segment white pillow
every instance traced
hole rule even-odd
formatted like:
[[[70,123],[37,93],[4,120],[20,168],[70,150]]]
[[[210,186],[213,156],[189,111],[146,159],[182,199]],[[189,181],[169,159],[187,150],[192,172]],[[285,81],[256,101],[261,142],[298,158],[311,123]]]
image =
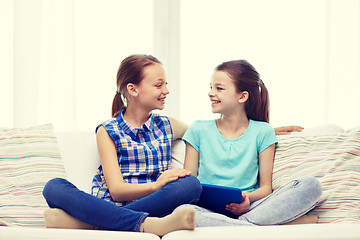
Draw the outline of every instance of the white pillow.
[[[172,157],[172,168],[174,169],[179,168],[183,168],[185,156],[185,144],[183,140],[175,140],[172,145],[171,155]]]
[[[100,160],[97,149],[96,140],[96,136],[94,132],[79,132],[76,131],[72,132],[61,132],[57,133],[59,144],[60,152],[66,169],[67,179],[72,183],[78,188],[90,194],[92,185],[92,180],[94,176],[96,171],[100,164]]]

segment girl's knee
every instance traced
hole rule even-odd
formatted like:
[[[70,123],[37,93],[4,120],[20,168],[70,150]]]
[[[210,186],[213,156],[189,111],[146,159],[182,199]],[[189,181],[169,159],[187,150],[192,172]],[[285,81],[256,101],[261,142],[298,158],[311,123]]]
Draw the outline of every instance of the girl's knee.
[[[48,195],[55,191],[57,191],[58,186],[59,186],[65,183],[68,180],[66,180],[62,178],[56,178],[49,180],[44,187],[43,191],[43,195],[46,199],[48,196]]]
[[[200,196],[200,195],[202,191],[202,186],[197,177],[196,177],[192,175],[186,177],[185,178],[187,182],[186,184],[188,184],[192,191],[193,191]]]
[[[184,178],[185,179],[190,183],[194,185],[201,186],[200,182],[199,182],[198,178],[192,175],[190,175]]]
[[[194,200],[194,199],[198,200],[202,191],[202,187],[197,177],[196,177],[192,175],[181,178],[180,178],[175,182],[173,183],[177,186],[173,186],[176,187],[174,188],[181,189],[181,191],[177,191],[177,194],[179,194],[184,197],[186,196],[186,197]]]
[[[315,177],[311,176],[304,176],[306,177],[299,178],[297,181],[304,185],[308,186],[314,189],[320,190],[321,192],[321,184]]]
[[[298,178],[300,179],[296,180],[297,182],[304,190],[305,191],[309,193],[313,193],[310,195],[312,195],[316,198],[320,198],[322,191],[321,183],[314,177],[310,176],[305,176],[307,177]]]

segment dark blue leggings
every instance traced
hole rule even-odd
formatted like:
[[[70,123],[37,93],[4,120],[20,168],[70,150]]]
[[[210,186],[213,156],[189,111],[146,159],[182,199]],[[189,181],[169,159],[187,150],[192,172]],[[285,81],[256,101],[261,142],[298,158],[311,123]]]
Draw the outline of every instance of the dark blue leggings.
[[[143,198],[137,200],[130,204],[121,207],[82,191],[65,179],[57,178],[51,180],[44,186],[43,194],[50,208],[58,208],[63,210],[72,216],[82,221],[91,225],[97,226],[103,229],[125,231],[138,231],[141,224],[147,216],[156,217],[161,217],[169,214],[177,207],[184,204],[197,202],[201,193],[202,188],[200,183],[196,177],[192,176],[188,176],[169,183],[156,192]]]

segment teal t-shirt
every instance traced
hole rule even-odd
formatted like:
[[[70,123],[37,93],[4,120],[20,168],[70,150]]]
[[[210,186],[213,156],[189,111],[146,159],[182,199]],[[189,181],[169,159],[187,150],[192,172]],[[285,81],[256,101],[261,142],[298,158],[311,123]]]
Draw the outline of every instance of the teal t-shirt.
[[[184,135],[183,140],[192,145],[198,151],[199,155],[198,178],[201,183],[218,185],[241,188],[243,191],[250,192],[258,189],[258,178],[259,168],[258,155],[269,146],[277,142],[274,130],[268,123],[259,121],[249,120],[249,126],[245,133],[237,139],[227,139],[222,136],[218,130],[215,120],[201,120],[193,123]]]

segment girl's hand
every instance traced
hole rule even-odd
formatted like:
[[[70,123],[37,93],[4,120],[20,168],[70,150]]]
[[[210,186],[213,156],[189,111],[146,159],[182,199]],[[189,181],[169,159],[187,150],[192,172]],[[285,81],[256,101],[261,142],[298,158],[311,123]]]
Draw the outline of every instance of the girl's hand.
[[[249,212],[248,211],[250,207],[250,202],[249,198],[246,193],[243,192],[242,197],[242,202],[240,203],[233,203],[226,205],[226,207],[225,209],[238,216],[239,216],[247,212]]]
[[[185,177],[191,175],[191,172],[185,169],[170,169],[172,170],[167,170],[161,174],[155,183],[155,187],[157,191],[158,190],[160,189],[170,182],[177,180],[178,178]]]
[[[274,128],[275,134],[278,135],[288,135],[292,132],[296,131],[297,132],[301,132],[304,128],[300,126],[286,126],[282,127]]]

